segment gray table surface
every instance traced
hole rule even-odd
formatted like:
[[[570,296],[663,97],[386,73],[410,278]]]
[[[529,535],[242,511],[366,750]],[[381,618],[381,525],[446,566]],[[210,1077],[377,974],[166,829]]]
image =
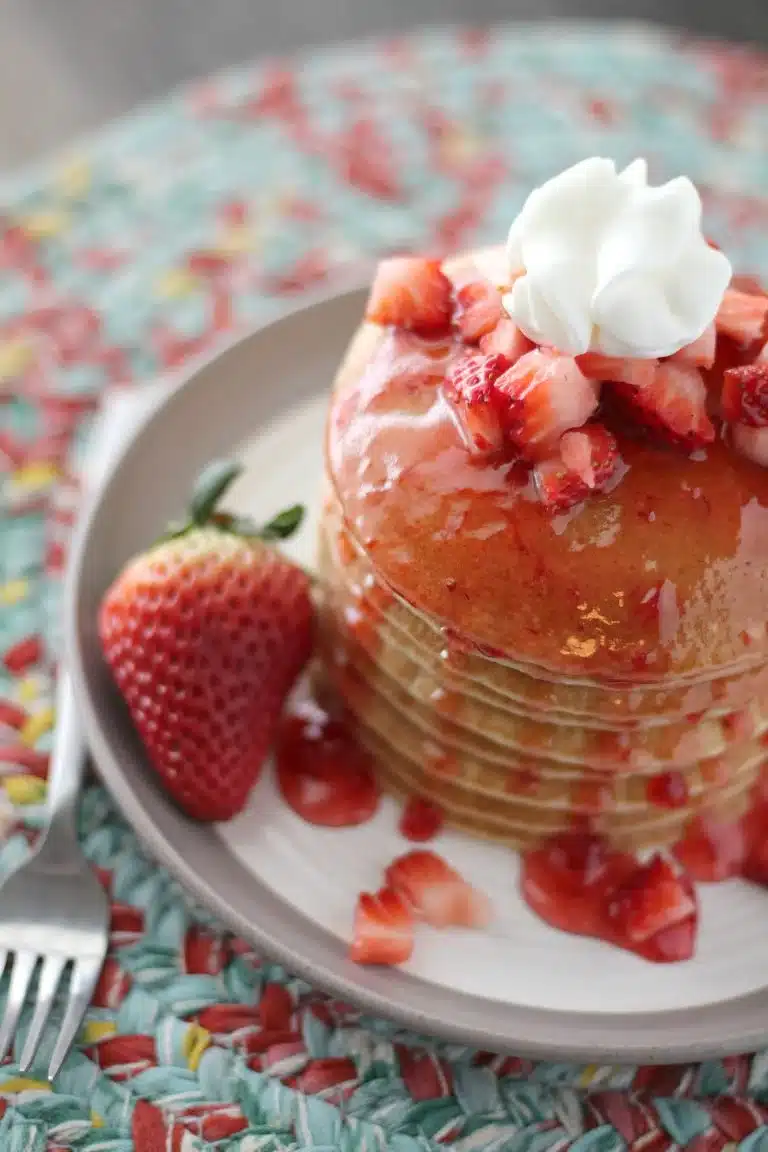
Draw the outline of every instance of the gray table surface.
[[[0,173],[6,172],[63,144],[74,135],[96,127],[180,83],[268,53],[433,23],[458,22],[482,23],[515,19],[627,18],[675,25],[699,34],[768,44],[768,0],[0,0]]]

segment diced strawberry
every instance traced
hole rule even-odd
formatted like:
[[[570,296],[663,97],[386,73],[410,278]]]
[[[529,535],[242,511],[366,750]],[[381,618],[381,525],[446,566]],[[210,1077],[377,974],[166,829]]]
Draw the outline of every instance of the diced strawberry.
[[[768,336],[768,295],[762,294],[758,295],[730,288],[726,291],[715,320],[718,334],[727,336],[743,347],[763,344]]]
[[[604,426],[594,423],[577,430],[567,432],[561,438],[556,455],[538,463],[534,470],[534,480],[542,502],[549,510],[564,511],[585,500],[592,491],[604,491],[620,467],[621,459],[615,438]]]
[[[605,908],[612,893],[636,868],[634,857],[611,848],[602,838],[591,833],[573,831],[561,833],[524,855],[521,882],[523,895],[528,904],[544,921],[561,930],[582,935],[603,937],[605,933]]]
[[[452,285],[443,272],[439,261],[416,257],[395,257],[381,261],[378,267],[366,309],[366,319],[382,325],[391,325],[424,335],[436,335],[449,331],[451,321]]]
[[[360,964],[395,965],[406,962],[412,954],[414,939],[414,919],[412,910],[400,894],[387,887],[374,894],[364,892],[359,895],[355,914],[352,944],[349,951],[350,959]]]
[[[497,380],[510,366],[510,361],[501,354],[491,355],[465,355],[452,365],[445,382],[445,395],[456,410],[471,453],[480,457],[489,455],[501,450],[504,444],[504,433],[501,418],[503,399],[495,385]]]
[[[488,355],[499,353],[503,354],[513,363],[535,347],[533,343],[519,328],[511,318],[502,317],[491,331],[480,339],[480,348],[482,352]]]
[[[404,896],[419,915],[432,926],[439,928],[452,925],[475,928],[485,927],[491,920],[491,906],[487,897],[472,886],[440,856],[428,850],[416,850],[394,860],[386,870],[386,883]]]
[[[756,428],[768,426],[768,362],[729,369],[724,374],[721,398],[722,410],[725,419],[732,423],[741,422]]]
[[[682,348],[669,359],[673,362],[700,368],[711,368],[715,362],[717,334],[715,324],[711,323],[696,340]]]
[[[599,385],[584,376],[573,358],[540,349],[535,349],[523,356],[496,381],[496,387],[506,400],[503,418],[505,434],[524,455],[531,459],[546,457],[566,430],[583,426],[595,410],[599,399]]]
[[[667,361],[658,365],[652,382],[641,389],[631,389],[625,385],[617,386],[635,419],[673,445],[690,451],[711,443],[715,437],[715,431],[706,411],[706,387],[701,373],[695,368]]]
[[[744,423],[734,423],[730,429],[731,441],[736,451],[746,458],[763,467],[768,467],[768,428],[757,428]]]
[[[626,384],[635,388],[643,388],[652,382],[658,365],[658,360],[611,357],[596,353],[586,353],[576,357],[576,362],[583,373],[591,379]]]
[[[491,283],[483,279],[475,279],[459,287],[456,292],[456,307],[454,313],[454,323],[464,342],[477,343],[482,337],[491,332],[501,318],[501,294]]]
[[[692,885],[684,872],[658,854],[636,870],[614,893],[608,905],[608,917],[613,926],[630,947],[643,944],[659,933],[680,924],[696,914],[697,907]]]

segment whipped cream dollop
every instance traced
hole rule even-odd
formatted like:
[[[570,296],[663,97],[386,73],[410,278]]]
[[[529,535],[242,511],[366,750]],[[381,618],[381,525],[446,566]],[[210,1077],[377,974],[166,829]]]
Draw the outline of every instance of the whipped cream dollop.
[[[655,188],[648,184],[646,161],[638,159],[619,173],[613,160],[595,157],[577,164],[532,192],[510,230],[506,249],[513,285],[502,299],[507,312],[529,338],[573,355],[593,351],[611,356],[645,358],[668,356],[697,339],[713,320],[733,272],[726,256],[709,245],[701,230],[702,200],[691,181],[681,176]]]

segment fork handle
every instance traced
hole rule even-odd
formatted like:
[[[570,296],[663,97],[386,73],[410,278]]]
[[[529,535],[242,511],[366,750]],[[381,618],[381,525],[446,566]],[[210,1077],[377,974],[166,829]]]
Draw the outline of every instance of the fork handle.
[[[84,774],[86,754],[86,746],[69,674],[61,661],[56,686],[56,722],[48,780],[48,830],[44,837],[44,842],[63,840],[70,842],[77,837],[76,820],[79,794]]]

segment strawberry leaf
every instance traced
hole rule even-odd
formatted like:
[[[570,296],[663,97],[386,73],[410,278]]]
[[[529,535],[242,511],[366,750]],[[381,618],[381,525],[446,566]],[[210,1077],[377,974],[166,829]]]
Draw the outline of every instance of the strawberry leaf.
[[[305,513],[304,505],[297,504],[281,512],[266,524],[261,530],[259,534],[263,540],[277,540],[289,538],[299,528]]]
[[[202,471],[194,487],[190,504],[190,516],[195,525],[203,525],[210,519],[219,501],[242,471],[242,465],[237,462],[217,460],[212,462]]]

